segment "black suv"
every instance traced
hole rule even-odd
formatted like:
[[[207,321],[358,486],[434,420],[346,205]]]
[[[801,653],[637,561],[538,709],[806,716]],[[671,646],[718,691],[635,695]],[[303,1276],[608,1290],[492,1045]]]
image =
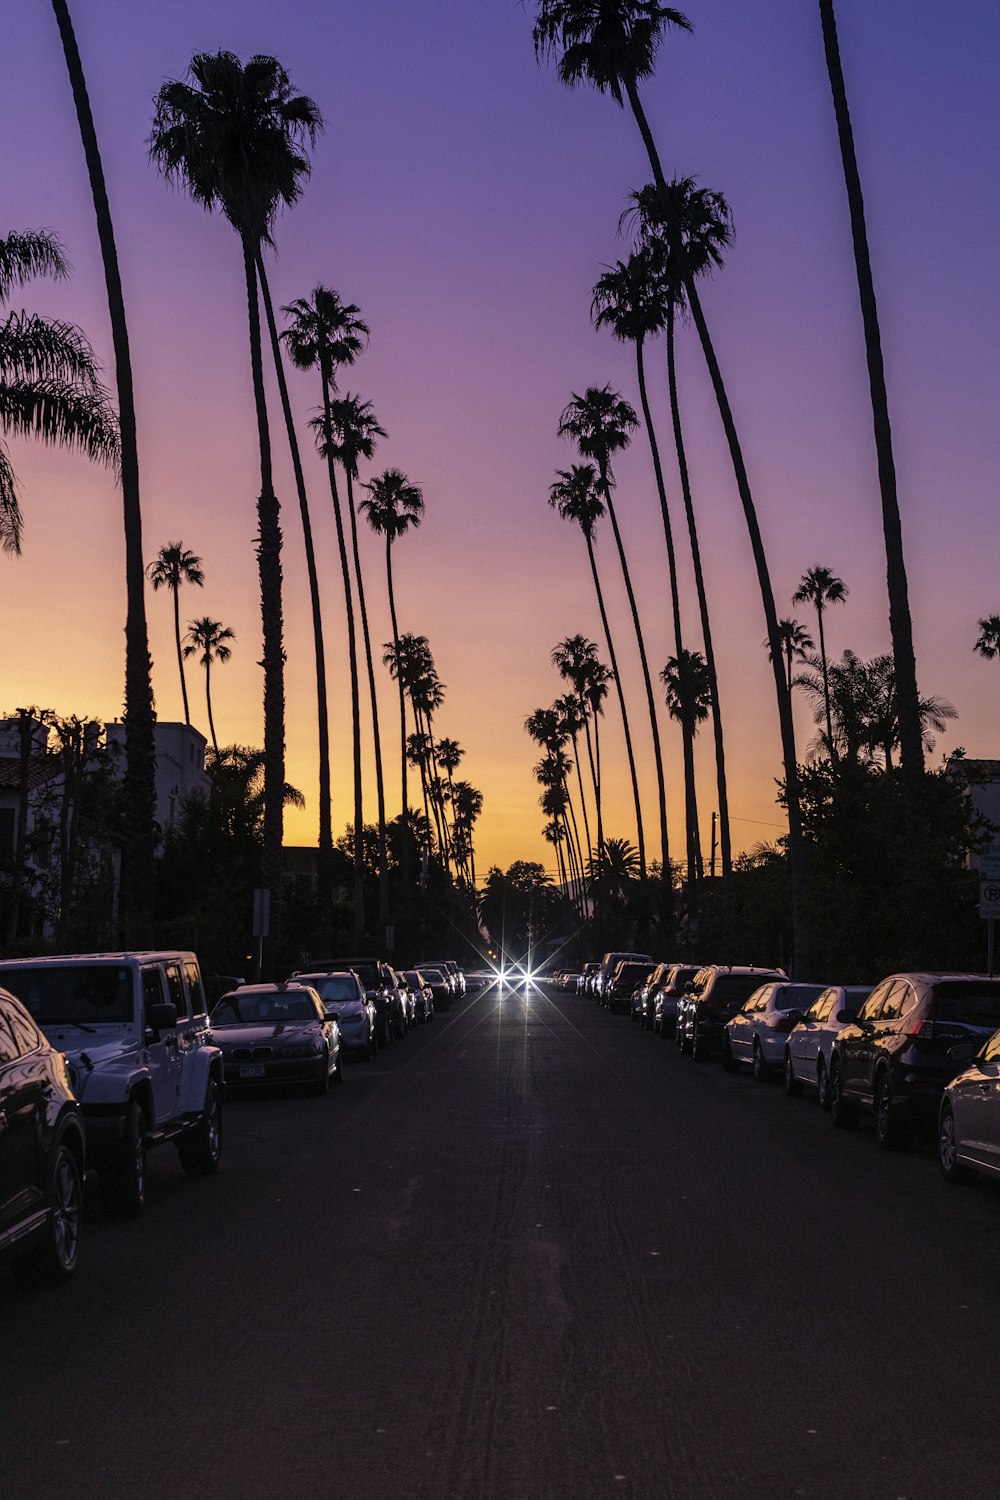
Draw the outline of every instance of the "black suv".
[[[80,1109],[73,1095],[64,1058],[45,1039],[19,1001],[0,988],[0,1260],[9,1259],[15,1272],[31,1280],[64,1281],[74,1272],[78,1257],[85,1161],[85,1138]]]
[[[836,1036],[831,1060],[830,1085],[832,1123],[841,1128],[855,1125],[860,1108],[874,1111],[876,1137],[881,1147],[891,1150],[901,1144],[912,1126],[935,1123],[944,1088],[1000,1024],[1000,980],[968,974],[903,973],[889,976],[875,988],[859,1009],[855,1020]]]
[[[630,1013],[633,992],[645,983],[656,966],[653,960],[624,960],[618,963],[604,989],[603,1002],[612,1013]]]
[[[709,965],[699,970],[688,986],[678,1012],[675,1035],[682,1052],[692,1055],[696,1061],[702,1061],[714,1053],[721,1053],[725,1025],[757,988],[771,980],[785,980],[788,976],[780,969]]]

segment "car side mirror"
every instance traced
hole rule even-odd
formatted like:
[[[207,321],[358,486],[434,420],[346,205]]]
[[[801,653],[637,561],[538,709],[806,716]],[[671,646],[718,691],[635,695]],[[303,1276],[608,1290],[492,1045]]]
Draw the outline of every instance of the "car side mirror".
[[[788,1019],[794,1024],[801,1024],[805,1019],[805,1014],[800,1010],[793,1010],[788,1013]]]
[[[856,1016],[854,1022],[855,1025],[865,1033],[873,1031],[873,1021],[867,1017]]]
[[[331,1010],[326,1010],[324,1019],[335,1022],[340,1020],[339,1013]]]
[[[856,1011],[848,1008],[845,1008],[837,1012],[836,1017],[837,1022],[841,1024],[848,1024],[856,1022]]]
[[[147,1013],[148,1029],[152,1031],[155,1040],[161,1031],[173,1028],[177,1023],[177,1012],[175,1006],[168,1002],[160,1002],[150,1006]]]
[[[948,1049],[948,1056],[956,1063],[966,1065],[979,1055],[982,1050],[981,1041],[960,1041]]]

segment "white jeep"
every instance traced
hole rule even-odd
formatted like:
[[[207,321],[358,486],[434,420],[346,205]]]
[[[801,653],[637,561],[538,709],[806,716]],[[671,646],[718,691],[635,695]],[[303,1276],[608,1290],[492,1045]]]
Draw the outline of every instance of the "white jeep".
[[[0,961],[0,982],[20,1000],[51,1044],[65,1054],[86,1125],[88,1160],[98,1170],[106,1203],[117,1212],[136,1215],[145,1204],[146,1150],[169,1140],[176,1145],[183,1168],[193,1176],[215,1172],[221,1155],[221,1109],[224,1087],[221,1051],[212,1042],[203,985],[196,956],[185,950],[76,955]]]

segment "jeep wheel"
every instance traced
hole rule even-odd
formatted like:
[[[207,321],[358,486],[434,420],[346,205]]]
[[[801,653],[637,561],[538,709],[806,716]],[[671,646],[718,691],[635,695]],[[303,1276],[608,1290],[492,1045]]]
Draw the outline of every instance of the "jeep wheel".
[[[105,1200],[112,1213],[124,1216],[137,1216],[145,1206],[146,1175],[145,1114],[138,1100],[133,1099],[129,1105],[122,1137],[116,1144],[106,1163],[103,1188]]]
[[[198,1123],[178,1139],[177,1148],[182,1167],[186,1173],[193,1176],[210,1175],[217,1170],[221,1156],[222,1128],[221,1094],[217,1083],[214,1079],[209,1082],[203,1111]]]

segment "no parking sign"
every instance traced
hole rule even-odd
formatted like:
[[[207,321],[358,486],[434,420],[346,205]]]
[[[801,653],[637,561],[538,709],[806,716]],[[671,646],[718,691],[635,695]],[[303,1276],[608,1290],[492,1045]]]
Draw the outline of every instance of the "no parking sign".
[[[986,879],[980,882],[980,918],[992,920],[1000,918],[1000,880]]]

